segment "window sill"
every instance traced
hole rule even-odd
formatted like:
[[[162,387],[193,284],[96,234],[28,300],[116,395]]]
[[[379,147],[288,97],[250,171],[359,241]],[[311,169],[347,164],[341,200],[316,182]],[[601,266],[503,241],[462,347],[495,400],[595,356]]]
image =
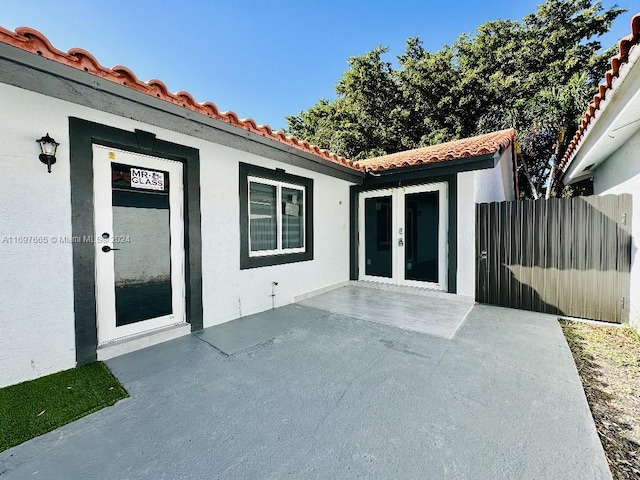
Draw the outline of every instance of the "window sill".
[[[277,265],[307,261],[313,260],[313,256],[312,252],[303,251],[298,253],[286,253],[255,256],[247,256],[241,255],[240,270],[246,269]]]

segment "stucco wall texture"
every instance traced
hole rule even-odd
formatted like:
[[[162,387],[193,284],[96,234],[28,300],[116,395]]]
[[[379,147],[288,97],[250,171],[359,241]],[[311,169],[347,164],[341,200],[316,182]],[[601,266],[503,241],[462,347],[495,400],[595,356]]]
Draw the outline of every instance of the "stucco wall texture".
[[[154,133],[161,139],[199,149],[201,162],[201,191],[204,328],[291,302],[296,296],[349,281],[349,182],[337,179],[224,146],[0,83],[0,109],[5,113],[0,120],[0,166],[4,174],[0,177],[0,277],[3,286],[0,293],[0,386],[13,384],[75,366],[72,246],[68,118],[72,116],[130,131],[140,129]],[[243,270],[239,266],[239,161],[269,168],[283,168],[286,172],[314,179],[314,193],[317,205],[314,212],[314,260],[305,262]],[[52,173],[38,160],[39,148],[35,141],[47,132],[60,143]],[[272,299],[272,282],[278,282]]]
[[[0,120],[0,166],[4,174],[0,177],[0,278],[3,286],[0,292],[0,387],[31,379],[75,366],[75,344],[69,138],[69,117],[75,117],[129,131],[139,129],[153,133],[160,139],[197,149],[200,153],[203,309],[204,328],[293,302],[295,298],[347,282],[349,278],[349,182],[191,136],[5,84],[0,84],[0,109],[5,113]],[[241,162],[269,168],[282,168],[288,173],[314,179],[314,258],[310,261],[240,270],[239,189],[239,166]],[[458,173],[458,237],[457,241],[458,261],[457,294],[473,296],[475,281],[475,202],[513,200],[513,192],[502,185],[511,183],[509,149],[492,170]],[[52,173],[38,160],[39,148],[35,141],[47,132],[60,143]]]

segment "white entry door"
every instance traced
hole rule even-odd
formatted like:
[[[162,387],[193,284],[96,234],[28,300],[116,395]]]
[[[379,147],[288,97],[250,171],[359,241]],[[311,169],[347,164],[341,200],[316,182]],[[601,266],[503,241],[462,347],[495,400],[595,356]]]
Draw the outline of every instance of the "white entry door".
[[[118,339],[171,325],[185,322],[185,263],[183,207],[183,168],[180,162],[143,155],[97,145],[93,145],[95,250],[96,266],[96,292],[98,343],[103,344]]]
[[[418,286],[447,291],[447,183],[432,184],[397,188],[361,193],[359,199],[359,251],[360,279],[387,283]]]

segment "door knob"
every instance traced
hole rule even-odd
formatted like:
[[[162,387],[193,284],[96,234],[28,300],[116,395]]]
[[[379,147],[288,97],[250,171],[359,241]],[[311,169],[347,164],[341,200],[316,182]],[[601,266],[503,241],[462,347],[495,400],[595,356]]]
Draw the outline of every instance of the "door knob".
[[[117,248],[111,248],[110,246],[106,246],[106,245],[102,247],[102,251],[106,253],[107,253],[113,250],[121,250]]]

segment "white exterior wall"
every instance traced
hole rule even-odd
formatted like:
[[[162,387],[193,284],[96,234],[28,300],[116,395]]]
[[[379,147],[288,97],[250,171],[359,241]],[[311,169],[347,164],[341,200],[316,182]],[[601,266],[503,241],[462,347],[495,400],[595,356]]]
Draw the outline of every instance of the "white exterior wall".
[[[494,168],[476,171],[474,180],[475,188],[475,203],[481,203],[499,202],[506,201],[515,200],[515,190],[513,178],[513,161],[511,148],[506,148]]]
[[[471,171],[457,174],[457,213],[458,213],[457,224],[457,294],[475,297],[475,187],[475,176],[477,172]]]
[[[632,234],[633,239],[632,250],[632,263],[630,283],[630,323],[640,329],[640,255],[639,251],[640,241],[640,131],[637,131],[625,144],[598,167],[594,174],[594,193],[599,195],[628,193],[633,195]]]
[[[201,180],[203,187],[201,191],[203,268],[203,300],[204,326],[206,327],[272,308],[271,292],[272,282],[277,282],[275,302],[276,307],[291,303],[296,296],[349,280],[349,183],[333,178],[221,146],[210,144],[212,161],[207,159],[208,155],[201,149]],[[269,168],[285,168],[286,172],[314,179],[314,261],[240,270],[239,255],[239,204],[238,165],[240,161],[259,165]]]
[[[8,86],[0,85],[0,162],[0,282],[0,387],[75,366],[75,349],[72,248],[71,244],[52,243],[55,238],[71,236],[71,213],[69,160],[68,121],[55,113],[54,101]],[[34,141],[48,132],[61,143],[57,156],[58,160],[50,175],[39,159],[39,145]],[[44,244],[6,243],[14,236],[29,238],[44,237],[50,243]]]
[[[73,116],[130,131],[136,128],[155,133],[159,139],[196,148],[200,151],[203,279],[203,311],[205,327],[271,308],[271,282],[277,281],[275,305],[280,306],[292,302],[294,297],[349,280],[349,182],[333,178],[192,137],[3,84],[0,85],[0,170],[0,272],[2,283],[0,293],[0,387],[41,376],[75,366],[72,244],[59,242],[60,237],[71,237],[71,211],[69,157],[69,117]],[[239,269],[239,162],[251,163],[269,168],[279,167],[290,173],[314,179],[314,260],[304,262],[243,270]],[[47,132],[60,143],[52,174],[38,159],[39,147],[35,141]],[[15,236],[47,238],[48,244],[16,244],[3,241]]]

